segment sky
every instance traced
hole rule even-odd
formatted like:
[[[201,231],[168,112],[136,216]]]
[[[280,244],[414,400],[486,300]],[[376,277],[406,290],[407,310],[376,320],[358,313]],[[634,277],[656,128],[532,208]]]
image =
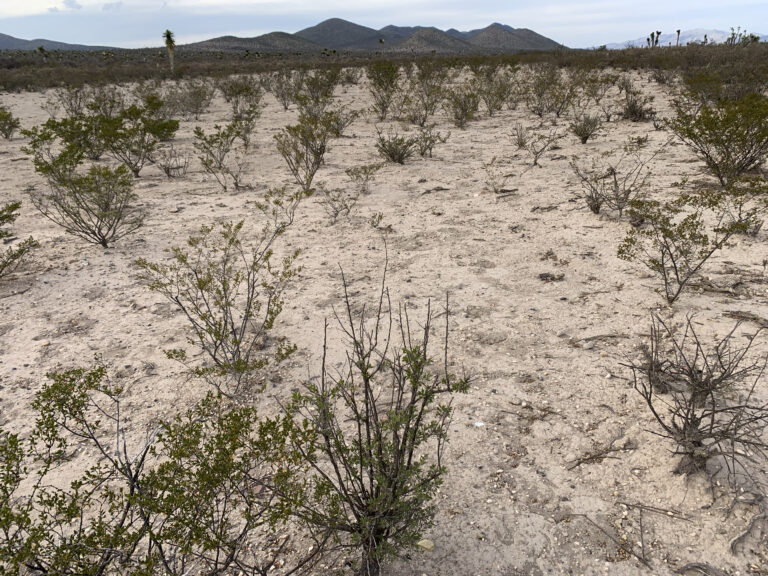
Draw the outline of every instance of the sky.
[[[163,30],[173,30],[177,45],[225,35],[249,37],[274,31],[295,32],[335,16],[377,29],[392,24],[403,26],[421,25],[470,30],[498,22],[517,28],[528,28],[570,47],[591,47],[645,37],[653,30],[668,32],[701,28],[727,30],[738,26],[751,32],[766,34],[768,26],[768,0],[597,0],[587,1],[543,0],[366,0],[357,2],[348,0],[0,0],[0,33],[24,39],[45,39],[72,43],[133,48],[161,46]]]

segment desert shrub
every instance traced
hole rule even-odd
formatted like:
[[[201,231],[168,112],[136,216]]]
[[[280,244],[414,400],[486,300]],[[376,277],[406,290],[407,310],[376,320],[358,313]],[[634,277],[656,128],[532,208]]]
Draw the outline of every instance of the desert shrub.
[[[443,108],[454,123],[456,127],[463,129],[470,121],[474,120],[479,110],[479,106],[480,98],[470,85],[463,85],[455,88],[446,90],[444,94]]]
[[[434,147],[438,144],[446,143],[452,133],[448,132],[444,134],[436,131],[434,125],[429,125],[420,128],[419,133],[416,139],[416,147],[418,152],[421,157],[429,156],[431,159]]]
[[[348,217],[355,206],[359,198],[359,194],[358,190],[352,191],[351,192],[340,188],[329,189],[321,184],[318,186],[321,198],[319,202],[328,216],[331,224],[335,224],[339,216],[343,215]]]
[[[169,416],[147,433],[131,429],[123,395],[124,386],[110,381],[103,365],[87,369],[77,368],[48,373],[49,380],[35,396],[33,431],[26,437],[0,429],[0,570],[3,574],[30,573],[61,574],[140,574],[180,576],[194,570],[202,574],[243,573],[266,575],[276,560],[287,561],[282,547],[266,547],[268,529],[290,510],[290,502],[282,502],[278,510],[269,472],[272,451],[267,439],[281,432],[259,421],[254,407],[234,406],[221,397],[210,394],[177,416]],[[282,461],[286,476],[297,470],[297,463]]]
[[[377,115],[379,120],[385,120],[388,114],[393,101],[399,89],[399,65],[395,62],[384,60],[381,60],[370,63],[366,68],[366,73],[370,84],[369,89],[373,97],[373,110]]]
[[[301,70],[291,70],[287,68],[281,68],[269,76],[266,81],[269,89],[286,111],[294,101],[294,96],[300,89],[303,82],[304,72]]]
[[[532,66],[529,72],[525,88],[524,98],[530,111],[540,117],[548,113],[553,113],[558,117],[571,106],[578,89],[578,84],[567,77],[554,65],[549,63],[543,63]]]
[[[500,167],[498,163],[497,157],[493,157],[489,162],[483,162],[483,168],[486,174],[485,184],[488,190],[495,194],[500,194],[509,192],[505,187],[512,174]]]
[[[653,96],[644,95],[641,89],[635,87],[631,81],[627,76],[623,76],[620,83],[623,87],[624,98],[621,113],[623,119],[634,122],[647,121],[651,120],[655,117],[656,113],[650,103],[654,100]]]
[[[586,144],[588,140],[594,136],[602,127],[601,117],[583,112],[575,112],[569,126],[570,131],[577,136],[582,144]]]
[[[518,121],[513,128],[513,132],[509,135],[511,140],[518,150],[521,150],[526,148],[530,139],[530,135],[528,130]]]
[[[347,67],[342,69],[339,77],[339,81],[341,85],[358,85],[363,76],[363,72],[362,68],[356,67]]]
[[[355,184],[360,194],[367,194],[370,190],[370,184],[375,178],[377,173],[381,168],[383,164],[367,164],[346,169],[345,173],[353,184]]]
[[[415,546],[432,522],[436,509],[432,501],[446,473],[443,459],[451,416],[451,396],[468,390],[468,380],[455,378],[444,364],[439,371],[430,347],[432,312],[428,305],[422,331],[412,334],[407,310],[401,309],[398,315],[400,342],[392,340],[392,313],[387,291],[383,288],[371,319],[366,316],[367,306],[353,306],[345,284],[345,301],[342,328],[347,338],[346,364],[337,370],[326,357],[328,346],[326,340],[320,376],[295,395],[279,425],[290,431],[283,435],[286,446],[280,451],[308,465],[309,474],[303,478],[281,476],[274,479],[278,488],[298,500],[295,517],[310,530],[321,535],[331,531],[338,533],[339,547],[359,549],[360,560],[355,573],[367,576],[379,575],[382,563]],[[440,358],[447,359],[447,326]]]
[[[53,97],[54,101],[63,109],[66,115],[70,117],[83,115],[86,109],[86,106],[91,97],[91,89],[87,86],[67,86],[54,90]]]
[[[63,228],[67,232],[88,242],[108,248],[111,243],[133,232],[142,225],[145,212],[134,204],[138,197],[133,190],[133,182],[130,171],[123,165],[113,169],[106,166],[93,166],[83,173],[73,172],[48,179],[49,186],[44,192],[33,187],[28,190],[34,206],[46,217]]]
[[[299,106],[301,111],[309,115],[318,115],[323,113],[332,100],[335,87],[338,85],[340,76],[340,69],[335,67],[330,67],[311,71],[304,74],[303,81],[294,94],[293,99]]]
[[[350,110],[343,106],[339,106],[328,110],[327,109],[325,121],[328,127],[330,135],[334,137],[341,137],[348,127],[361,115],[361,111],[357,110]]]
[[[474,77],[472,81],[472,86],[484,104],[489,116],[493,116],[497,112],[501,110],[505,103],[509,101],[513,88],[511,75],[507,71],[502,69],[498,66],[490,65],[483,65],[474,71]]]
[[[324,157],[331,134],[331,130],[327,114],[317,117],[300,114],[298,124],[284,127],[279,134],[274,135],[277,149],[286,162],[291,173],[306,195],[312,193],[312,182],[315,175],[324,162]]]
[[[216,86],[211,80],[205,79],[178,81],[175,85],[164,94],[165,110],[172,116],[180,117],[186,120],[199,120],[200,116],[209,110],[216,92]]]
[[[726,186],[722,208],[722,213],[726,222],[747,222],[748,226],[742,231],[749,236],[756,236],[763,226],[763,216],[768,210],[768,181],[759,176],[743,176],[737,180],[731,182]]]
[[[238,124],[233,121],[224,126],[214,125],[213,133],[207,134],[199,127],[194,128],[194,147],[199,153],[198,157],[205,171],[213,177],[225,192],[231,186],[236,190],[243,188],[242,175],[246,161],[246,156],[242,151],[235,149],[235,141],[240,131]]]
[[[416,151],[418,136],[408,136],[402,135],[395,129],[389,128],[386,133],[382,132],[377,126],[377,134],[376,149],[382,157],[391,162],[400,164],[404,164],[407,159],[411,158]]]
[[[299,193],[290,194],[283,188],[270,191],[259,206],[267,220],[250,248],[244,245],[242,237],[244,222],[225,222],[216,226],[203,226],[198,234],[189,238],[186,247],[173,247],[171,263],[153,263],[143,259],[136,260],[140,279],[152,290],[170,300],[187,318],[191,331],[188,341],[203,351],[211,363],[191,365],[184,349],[167,350],[166,354],[188,366],[194,374],[203,377],[225,395],[231,396],[258,391],[261,387],[263,374],[268,366],[280,362],[296,349],[284,340],[279,342],[270,338],[277,318],[282,311],[284,287],[297,271],[293,263],[297,253],[289,254],[278,262],[274,252],[276,241],[293,222],[295,211],[303,195]]]
[[[408,121],[421,127],[425,126],[429,118],[434,115],[443,98],[444,87],[450,78],[450,71],[447,66],[434,60],[425,60],[419,63],[411,75],[403,95],[403,101],[401,105],[403,117]]]
[[[682,194],[675,201],[667,202],[645,199],[635,199],[630,203],[629,216],[632,221],[643,223],[641,227],[632,227],[618,249],[618,257],[627,260],[638,260],[662,279],[664,297],[669,304],[674,303],[688,284],[698,273],[711,256],[721,249],[734,234],[746,232],[752,224],[751,220],[736,221],[726,218],[722,208],[726,198],[726,192],[703,190],[696,194]],[[705,215],[715,222],[707,226]]]
[[[598,159],[593,159],[590,169],[578,165],[575,160],[571,162],[571,167],[579,181],[582,191],[578,196],[586,201],[588,207],[593,213],[598,214],[603,204],[618,212],[619,218],[623,216],[624,211],[633,200],[641,198],[651,176],[648,164],[657,154],[642,159],[637,148],[628,144],[623,147],[623,151],[618,158],[613,158],[611,153],[604,154]]]
[[[118,115],[126,106],[125,98],[120,88],[114,85],[103,85],[94,87],[90,91],[86,104],[87,113],[92,115],[99,116],[113,117]]]
[[[130,169],[134,176],[138,177],[141,170],[145,164],[151,162],[152,157],[160,143],[169,141],[174,137],[179,125],[178,120],[168,119],[164,116],[162,100],[150,95],[141,105],[135,104],[124,109],[116,117],[101,117],[101,135],[106,149],[119,161],[126,165]]]
[[[643,362],[629,365],[633,376],[634,387],[644,399],[660,430],[658,434],[674,444],[674,454],[681,456],[676,468],[676,473],[689,474],[706,470],[708,462],[715,460],[720,465],[715,474],[724,470],[729,481],[743,487],[743,480],[750,481],[755,467],[764,466],[768,456],[768,445],[763,438],[768,422],[768,407],[757,399],[755,392],[762,379],[766,359],[750,360],[748,355],[757,335],[750,336],[742,347],[735,343],[735,333],[738,325],[712,347],[705,347],[695,330],[693,318],[688,316],[681,334],[677,333],[655,314],[652,318],[650,339]]]
[[[13,271],[25,256],[34,248],[39,244],[31,237],[26,240],[17,243],[7,248],[0,252],[0,278]],[[21,206],[21,202],[14,202],[0,206],[0,239],[5,245],[13,240],[13,233],[7,228],[14,223],[18,216],[18,211]]]
[[[715,177],[725,186],[745,173],[760,165],[768,152],[768,97],[755,94],[751,94],[737,100],[721,100],[714,104],[705,104],[697,110],[693,110],[678,101],[675,107],[676,116],[668,121],[669,128],[701,158]]]
[[[20,121],[14,117],[11,111],[7,107],[0,105],[0,134],[6,139],[11,139],[13,135],[20,127]]]
[[[533,161],[532,166],[540,166],[539,161],[546,152],[554,148],[561,139],[565,137],[565,134],[559,132],[556,127],[552,127],[546,133],[537,131],[532,133],[518,124],[513,135],[513,137],[519,147],[524,148],[531,156]]]
[[[177,178],[185,176],[187,172],[189,164],[189,155],[180,152],[171,145],[159,148],[153,158],[154,163],[159,167],[168,178]]]
[[[231,76],[219,82],[218,86],[224,97],[225,101],[231,105],[233,116],[238,116],[245,110],[255,110],[260,109],[264,91],[261,81],[257,76],[248,75],[246,76]]]

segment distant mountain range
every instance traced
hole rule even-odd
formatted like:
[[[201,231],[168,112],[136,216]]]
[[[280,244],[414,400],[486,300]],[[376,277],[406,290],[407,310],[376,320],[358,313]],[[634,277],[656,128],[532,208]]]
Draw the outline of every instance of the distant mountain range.
[[[447,54],[474,54],[553,50],[564,46],[531,30],[494,23],[485,28],[463,32],[455,29],[445,31],[432,27],[402,27],[390,25],[377,30],[337,18],[333,18],[295,33],[275,32],[251,38],[225,36],[199,42],[177,46],[177,51],[193,50],[202,51],[245,51],[271,53],[309,53],[327,50],[358,52],[380,52],[426,54],[430,53]],[[0,50],[34,50],[41,46],[47,50],[102,50],[110,48],[68,44],[41,39],[37,40],[22,40],[0,33]]]
[[[713,29],[693,29],[681,31],[679,42],[679,46],[695,43],[703,43],[706,37],[707,43],[723,43],[731,36],[731,32]],[[621,49],[629,47],[643,47],[647,46],[647,37],[616,43],[606,44],[607,49]],[[675,46],[677,41],[677,36],[676,31],[669,33],[662,32],[659,42],[659,46]],[[756,34],[763,41],[768,41],[768,36],[764,34]]]

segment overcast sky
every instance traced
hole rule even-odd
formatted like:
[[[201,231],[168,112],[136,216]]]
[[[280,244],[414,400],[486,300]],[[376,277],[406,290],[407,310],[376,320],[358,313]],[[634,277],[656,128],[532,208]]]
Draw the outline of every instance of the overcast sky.
[[[0,0],[0,33],[24,39],[42,38],[72,43],[126,47],[161,46],[161,33],[167,28],[173,31],[178,44],[225,35],[254,36],[273,31],[295,32],[331,17],[338,17],[377,29],[387,25],[421,25],[464,30],[484,27],[494,21],[518,28],[529,28],[569,47],[588,47],[645,37],[653,30],[668,32],[698,28],[727,30],[738,25],[754,33],[768,34],[768,16],[768,0],[596,0],[581,2],[562,0],[367,0],[360,2],[345,0],[17,0]]]

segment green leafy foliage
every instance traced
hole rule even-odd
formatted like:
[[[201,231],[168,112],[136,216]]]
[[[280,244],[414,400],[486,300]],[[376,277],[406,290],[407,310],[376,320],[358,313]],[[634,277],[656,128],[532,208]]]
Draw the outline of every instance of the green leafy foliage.
[[[0,430],[0,575],[24,573],[102,575],[108,574],[181,575],[194,572],[211,575],[235,571],[264,576],[272,569],[284,550],[281,546],[265,546],[266,535],[291,509],[287,502],[277,507],[269,476],[272,438],[280,438],[281,430],[259,422],[254,408],[233,405],[221,397],[211,394],[178,416],[168,418],[145,437],[129,429],[122,402],[122,387],[110,383],[104,366],[53,372],[31,405],[37,414],[32,433],[26,440],[9,431]],[[292,475],[299,465],[285,458],[281,460],[283,473]],[[54,478],[64,470],[73,479],[69,481]],[[307,562],[316,552],[298,561]]]
[[[17,243],[0,252],[0,278],[13,271],[25,256],[34,248],[39,244],[31,237],[26,240]],[[0,240],[4,243],[9,242],[13,235],[7,227],[15,222],[18,216],[18,211],[21,206],[21,202],[14,202],[0,206]]]
[[[173,138],[178,128],[179,124],[177,120],[165,118],[163,111],[163,101],[151,94],[140,104],[135,104],[124,109],[116,117],[102,117],[101,133],[106,149],[119,161],[123,163],[130,169],[134,176],[138,177],[140,172],[144,165],[152,161],[152,157],[161,142],[167,142]]]
[[[20,121],[14,117],[11,111],[7,107],[0,105],[0,134],[6,139],[11,139],[13,135],[20,127]]]
[[[291,173],[305,194],[312,194],[312,183],[315,175],[324,162],[324,157],[332,132],[333,119],[326,112],[319,116],[311,116],[304,114],[300,114],[298,124],[284,127],[280,132],[274,136],[277,148],[286,162]]]
[[[232,121],[225,126],[215,125],[212,134],[207,134],[199,127],[194,128],[194,148],[200,153],[198,157],[205,172],[213,176],[224,191],[228,190],[231,185],[236,191],[243,187],[242,178],[242,172],[245,166],[246,158],[244,152],[235,148],[235,140],[239,137],[243,137],[245,133],[242,126],[237,121]]]
[[[399,76],[400,68],[398,64],[394,62],[383,60],[378,60],[369,64],[366,68],[366,73],[370,84],[369,89],[373,97],[373,110],[377,115],[379,120],[386,120],[393,102],[399,90]]]
[[[399,164],[404,164],[406,160],[412,157],[416,151],[418,140],[418,136],[407,136],[400,134],[397,130],[389,129],[386,133],[377,128],[377,135],[376,148],[380,155],[391,162]]]
[[[646,199],[636,199],[630,203],[629,214],[630,220],[641,224],[631,229],[619,248],[618,257],[627,260],[638,260],[662,279],[664,297],[669,304],[675,302],[689,282],[699,271],[709,258],[726,245],[727,241],[735,234],[747,231],[751,224],[750,218],[736,220],[726,217],[723,207],[726,200],[726,193],[721,191],[702,191],[696,194],[683,194],[676,200],[668,202]],[[710,226],[707,221],[715,221]]]
[[[252,248],[245,247],[241,238],[244,222],[227,222],[215,227],[203,226],[198,234],[189,238],[186,247],[173,247],[171,263],[154,263],[141,259],[136,261],[140,278],[150,289],[164,296],[184,313],[192,330],[189,343],[200,348],[212,363],[190,366],[195,375],[204,377],[220,391],[230,396],[259,389],[263,383],[262,372],[267,366],[281,361],[294,351],[295,347],[287,342],[269,338],[283,306],[282,294],[287,283],[297,272],[294,262],[298,253],[294,252],[277,261],[273,251],[275,242],[292,223],[295,211],[302,197],[301,193],[287,194],[284,188],[270,191],[260,207],[267,219]],[[185,349],[167,350],[169,357],[190,364]]]
[[[458,86],[452,89],[445,91],[444,96],[443,106],[446,112],[453,122],[456,127],[463,129],[470,121],[474,120],[479,110],[480,96],[474,91],[473,87],[467,84]]]
[[[275,477],[276,490],[295,503],[293,516],[319,536],[330,532],[340,535],[339,546],[359,549],[361,560],[356,573],[368,576],[378,575],[383,562],[414,546],[431,523],[435,513],[433,499],[446,471],[443,459],[451,415],[451,398],[454,393],[468,391],[468,380],[453,377],[445,365],[441,371],[435,369],[429,346],[432,313],[428,307],[423,329],[418,336],[411,333],[407,311],[401,310],[398,316],[401,341],[391,341],[392,325],[391,308],[387,291],[382,287],[377,309],[370,319],[350,302],[345,283],[345,312],[340,323],[348,341],[347,363],[341,370],[331,370],[324,357],[321,377],[296,394],[288,409],[288,415],[279,421],[292,432],[282,435],[286,443],[285,453],[308,464],[311,473],[300,477],[282,474]],[[443,354],[447,360],[447,323]]]
[[[705,104],[698,108],[692,108],[678,99],[675,106],[676,116],[668,121],[669,128],[699,156],[722,185],[726,186],[747,172],[760,165],[768,152],[768,97],[757,94],[749,94],[737,100],[722,99],[713,104]]]
[[[48,190],[41,191],[33,187],[29,191],[33,204],[45,216],[68,232],[86,241],[108,248],[111,243],[137,230],[143,223],[144,211],[135,205],[137,197],[133,190],[133,179],[127,168],[121,165],[116,168],[105,166],[93,166],[84,173],[73,172],[50,180]]]

